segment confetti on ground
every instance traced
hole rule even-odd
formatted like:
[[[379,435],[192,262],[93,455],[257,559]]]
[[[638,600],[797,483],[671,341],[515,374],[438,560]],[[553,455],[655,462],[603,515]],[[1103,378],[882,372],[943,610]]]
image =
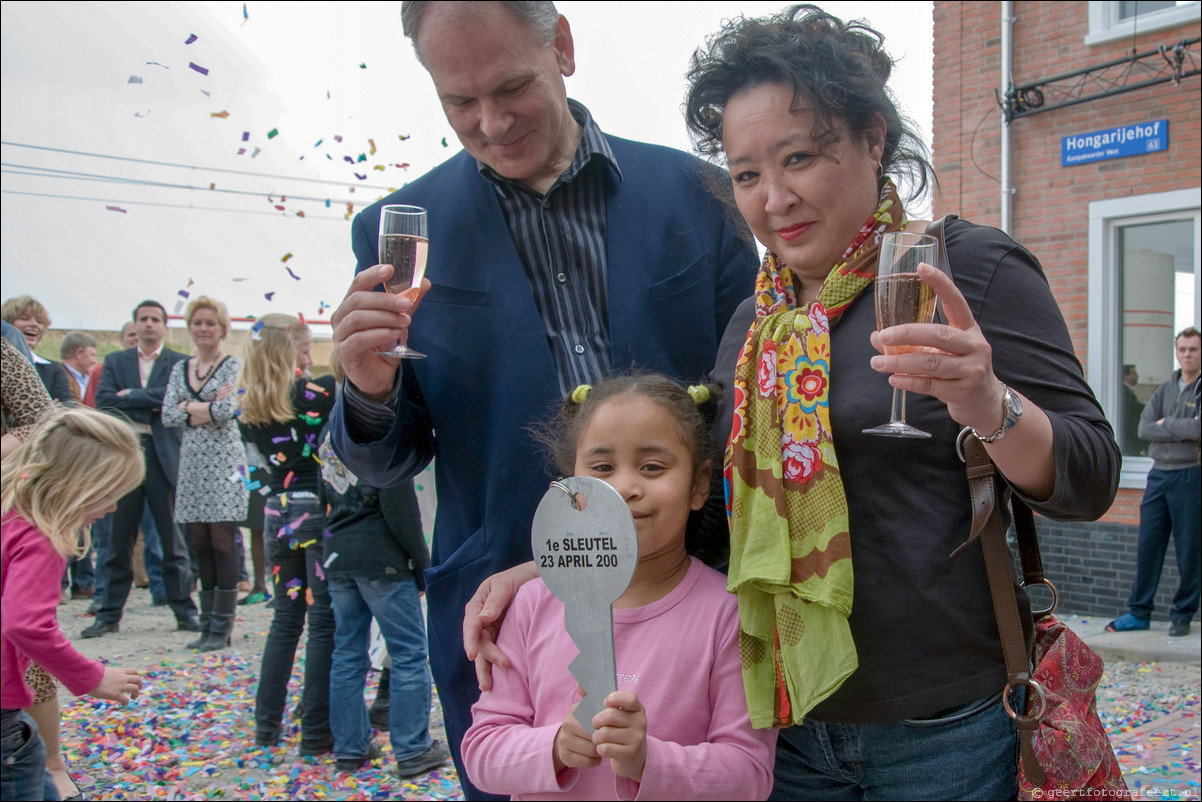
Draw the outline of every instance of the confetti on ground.
[[[296,280],[299,281],[302,279],[296,274],[290,268],[286,266],[286,270],[291,277]],[[281,206],[276,208],[282,208]]]
[[[200,656],[188,652],[144,669],[144,693],[126,707],[88,698],[63,699],[63,744],[67,759],[87,798],[116,800],[147,799],[209,800],[214,799],[463,799],[452,764],[448,763],[427,775],[400,781],[391,771],[394,764],[387,736],[376,735],[385,759],[352,775],[335,773],[332,755],[309,759],[298,755],[299,722],[292,713],[299,705],[304,659],[299,655],[294,668],[281,742],[275,747],[261,748],[254,746],[254,703],[260,657],[258,652],[245,657],[238,648],[262,642],[261,633],[234,632],[235,644],[231,649]]]
[[[141,76],[131,75],[128,80],[126,84],[142,84],[143,80]]]
[[[228,110],[223,110],[223,111],[209,114],[211,118],[219,118],[224,119],[228,118],[230,114]]]
[[[267,139],[271,139],[278,135],[278,129],[274,128],[267,133]]]
[[[209,70],[194,63],[190,62],[189,64],[189,68],[201,74],[206,76],[209,74]]]
[[[126,214],[127,210],[123,208],[117,206],[111,205],[106,205],[106,210]]]
[[[1199,762],[1202,727],[1199,718],[1199,691],[1196,679],[1190,687],[1182,688],[1181,684],[1163,676],[1164,668],[1156,663],[1126,664],[1126,669],[1109,665],[1097,692],[1099,715],[1106,727],[1128,785],[1136,797],[1167,799],[1197,799],[1202,788],[1202,767]]]
[[[189,45],[197,41],[198,37],[194,34],[190,34],[184,44]]]

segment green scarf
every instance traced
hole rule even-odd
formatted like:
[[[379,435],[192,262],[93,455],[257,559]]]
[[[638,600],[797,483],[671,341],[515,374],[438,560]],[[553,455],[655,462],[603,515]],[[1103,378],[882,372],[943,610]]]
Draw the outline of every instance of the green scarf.
[[[854,592],[847,504],[833,442],[829,418],[830,328],[853,301],[874,280],[880,235],[904,228],[905,213],[892,182],[885,181],[879,207],[828,274],[815,301],[807,310],[796,308],[800,285],[785,262],[768,252],[756,280],[756,315],[734,373],[735,411],[724,466],[731,544],[728,590],[737,594],[740,618],[740,643],[744,683],[752,724],[759,728],[800,724],[808,712],[837,690],[859,663],[848,623]]]

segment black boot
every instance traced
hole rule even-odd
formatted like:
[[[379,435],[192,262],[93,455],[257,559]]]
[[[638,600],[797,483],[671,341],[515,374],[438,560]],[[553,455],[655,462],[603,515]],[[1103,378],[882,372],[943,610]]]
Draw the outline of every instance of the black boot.
[[[199,649],[205,641],[208,633],[211,622],[211,616],[214,600],[214,591],[210,590],[203,590],[198,593],[200,607],[199,622],[200,627],[199,632],[199,637],[195,640],[187,644],[186,649]]]
[[[222,649],[230,645],[238,597],[238,589],[217,589],[215,592],[207,636],[202,643],[198,646],[198,650],[204,652]]]
[[[372,726],[381,731],[387,731],[390,705],[390,681],[391,667],[386,665],[381,672],[378,683],[376,696],[372,704],[369,708],[369,720]]]

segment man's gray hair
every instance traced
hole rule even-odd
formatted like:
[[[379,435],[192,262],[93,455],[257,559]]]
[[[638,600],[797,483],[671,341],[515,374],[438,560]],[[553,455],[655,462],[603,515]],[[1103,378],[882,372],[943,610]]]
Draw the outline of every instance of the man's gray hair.
[[[521,23],[534,32],[543,46],[553,45],[559,15],[554,3],[549,0],[501,0],[501,2],[480,2],[476,1],[455,3],[460,7],[482,7],[488,5],[502,5]],[[403,34],[412,40],[419,62],[425,64],[417,42],[420,25],[425,13],[432,4],[429,0],[404,0],[401,11]]]
[[[77,350],[81,348],[85,349],[97,346],[97,341],[91,336],[83,332],[77,331],[72,331],[65,336],[60,346],[60,359],[64,360],[73,358]]]

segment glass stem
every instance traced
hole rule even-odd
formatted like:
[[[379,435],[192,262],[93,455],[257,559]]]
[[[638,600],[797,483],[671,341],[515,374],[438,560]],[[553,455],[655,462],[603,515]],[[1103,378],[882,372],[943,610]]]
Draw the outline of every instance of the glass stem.
[[[894,387],[892,400],[891,423],[905,423],[906,413],[906,391]]]

